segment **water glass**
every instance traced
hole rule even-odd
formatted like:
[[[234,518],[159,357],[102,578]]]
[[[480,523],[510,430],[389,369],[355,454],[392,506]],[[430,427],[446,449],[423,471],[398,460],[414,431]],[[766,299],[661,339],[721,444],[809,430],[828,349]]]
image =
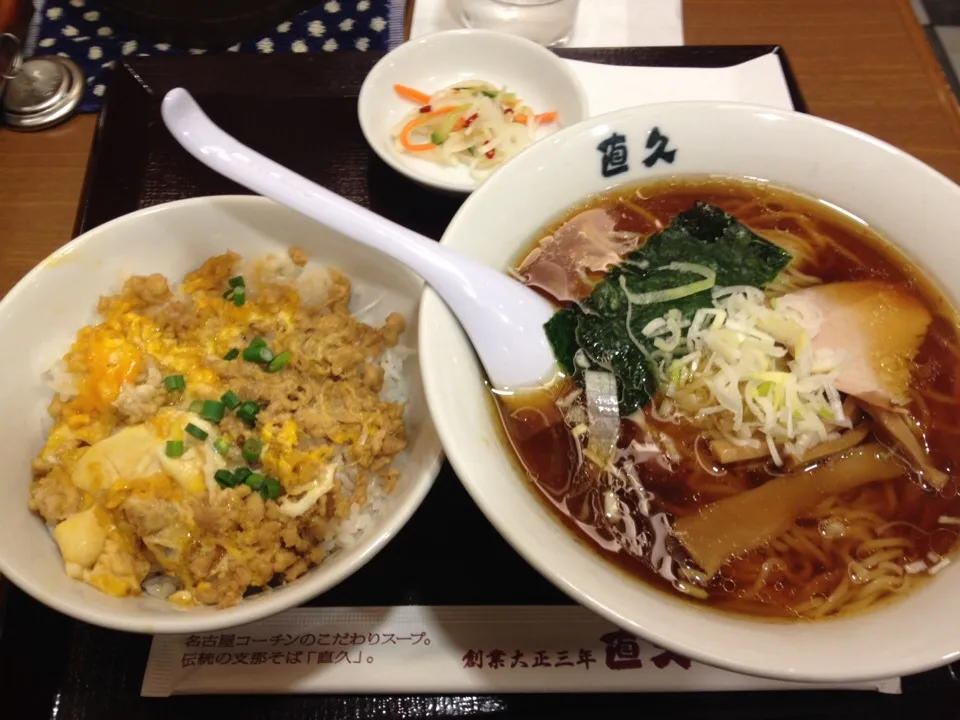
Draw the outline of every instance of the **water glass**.
[[[461,22],[467,27],[494,30],[524,37],[546,46],[562,45],[569,39],[575,23],[579,0],[460,0],[461,4],[460,10]]]

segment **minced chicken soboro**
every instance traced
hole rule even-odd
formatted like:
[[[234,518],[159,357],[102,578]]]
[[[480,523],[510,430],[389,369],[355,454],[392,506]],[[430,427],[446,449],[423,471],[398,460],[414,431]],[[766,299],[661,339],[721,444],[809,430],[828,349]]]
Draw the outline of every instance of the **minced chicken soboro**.
[[[70,350],[53,371],[54,398],[48,410],[55,424],[34,464],[29,504],[51,527],[69,575],[114,596],[134,596],[144,591],[180,605],[234,606],[248,592],[294,580],[338,548],[349,545],[369,523],[399,474],[394,462],[406,446],[401,348],[396,347],[406,323],[400,314],[390,314],[379,329],[358,321],[350,312],[351,283],[335,269],[307,268],[304,253],[291,249],[289,258],[268,257],[245,263],[233,252],[209,259],[174,288],[163,275],[130,277],[118,295],[100,298],[101,323],[82,328]]]

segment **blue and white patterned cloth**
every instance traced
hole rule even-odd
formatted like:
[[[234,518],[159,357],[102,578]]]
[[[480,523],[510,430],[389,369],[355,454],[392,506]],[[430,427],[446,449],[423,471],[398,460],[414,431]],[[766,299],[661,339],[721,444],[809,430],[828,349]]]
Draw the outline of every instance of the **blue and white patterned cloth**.
[[[127,56],[205,54],[206,50],[177,47],[169,44],[145,42],[135,34],[112,27],[107,14],[102,12],[99,0],[46,0],[41,6],[38,2],[34,42],[29,43],[35,56],[54,54],[74,60],[86,74],[88,89],[78,111],[95,112],[99,110],[110,71],[118,59]],[[286,52],[301,53],[349,50],[362,52],[384,50],[391,46],[391,35],[396,42],[397,30],[402,31],[403,0],[322,0],[319,4],[276,26],[268,36],[230,46],[225,52],[270,54]]]

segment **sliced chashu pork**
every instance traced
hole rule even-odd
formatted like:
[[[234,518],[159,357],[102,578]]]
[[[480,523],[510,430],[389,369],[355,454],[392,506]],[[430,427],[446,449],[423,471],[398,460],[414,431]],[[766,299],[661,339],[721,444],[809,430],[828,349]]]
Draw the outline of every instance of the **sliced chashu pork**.
[[[832,283],[809,288],[782,296],[777,301],[777,307],[790,307],[812,321],[811,344],[813,350],[840,350],[846,354],[835,386],[838,390],[880,407],[893,408],[906,403],[912,365],[932,318],[926,307],[903,286],[873,280]]]
[[[639,238],[627,234],[619,235],[615,234],[616,218],[603,209],[594,209],[580,213],[562,225],[555,233],[540,240],[537,247],[525,258],[518,269],[518,273],[528,285],[542,289],[561,302],[581,300],[591,292],[592,286],[587,277],[587,272],[604,272],[621,262],[623,256],[637,246]]]

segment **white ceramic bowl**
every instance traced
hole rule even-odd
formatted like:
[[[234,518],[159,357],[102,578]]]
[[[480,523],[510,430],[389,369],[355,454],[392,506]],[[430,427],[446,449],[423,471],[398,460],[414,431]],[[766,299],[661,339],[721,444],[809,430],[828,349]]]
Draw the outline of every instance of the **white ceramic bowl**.
[[[443,167],[395,150],[391,130],[416,106],[398,96],[394,90],[396,83],[412,87],[429,94],[460,81],[479,79],[506,86],[539,112],[555,109],[559,114],[556,126],[546,126],[541,130],[545,136],[556,128],[574,125],[588,116],[588,105],[585,92],[579,81],[557,55],[533,42],[519,37],[489,31],[464,29],[431,34],[407,42],[381,59],[367,76],[361,88],[358,103],[359,122],[366,139],[375,152],[391,167],[415,181],[441,190],[468,194],[479,185],[465,166]]]
[[[417,311],[423,282],[392,260],[328,230],[293,211],[260,197],[228,196],[183,200],[132,213],[92,230],[66,245],[34,269],[0,303],[0,335],[7,340],[0,348],[1,386],[6,410],[0,444],[5,469],[0,482],[5,497],[0,507],[0,572],[39,601],[78,619],[115,629],[151,633],[187,633],[208,631],[249,622],[301,604],[334,586],[365,564],[396,534],[419,505],[435,479],[441,460],[440,446],[424,401],[416,355],[407,359],[403,371],[410,385],[408,457],[397,485],[378,520],[366,530],[355,545],[336,554],[292,584],[252,597],[229,609],[200,608],[180,610],[165,601],[146,597],[122,599],[111,597],[65,575],[60,554],[43,521],[27,509],[31,460],[43,445],[51,392],[44,382],[43,373],[68,350],[78,329],[94,320],[98,296],[117,290],[130,274],[161,273],[176,280],[208,258],[231,249],[246,257],[285,252],[290,245],[304,248],[313,264],[341,268],[354,282],[353,308],[360,309],[383,297],[362,319],[380,323],[391,310],[401,312],[410,324],[400,343],[415,348],[418,334]]]
[[[709,174],[759,178],[821,198],[869,222],[933,277],[955,305],[960,299],[960,251],[954,214],[960,205],[960,189],[950,180],[895,148],[859,132],[811,116],[744,105],[709,103],[677,103],[642,107],[594,118],[542,141],[519,156],[467,200],[446,231],[441,242],[488,265],[505,270],[543,226],[596,192],[676,174]],[[511,453],[501,440],[477,360],[461,329],[439,299],[428,289],[421,307],[421,360],[428,402],[450,462],[479,507],[516,550],[558,587],[618,625],[656,643],[708,663],[745,673],[801,681],[840,681],[899,676],[943,664],[960,656],[960,625],[956,618],[956,599],[960,593],[960,570],[955,563],[916,591],[878,609],[849,618],[817,622],[771,623],[710,611],[673,598],[621,573],[576,539],[537,499],[516,470]],[[598,145],[616,133],[625,137],[628,170],[605,178]],[[676,153],[672,164],[662,160],[647,168],[648,142],[655,127]]]

